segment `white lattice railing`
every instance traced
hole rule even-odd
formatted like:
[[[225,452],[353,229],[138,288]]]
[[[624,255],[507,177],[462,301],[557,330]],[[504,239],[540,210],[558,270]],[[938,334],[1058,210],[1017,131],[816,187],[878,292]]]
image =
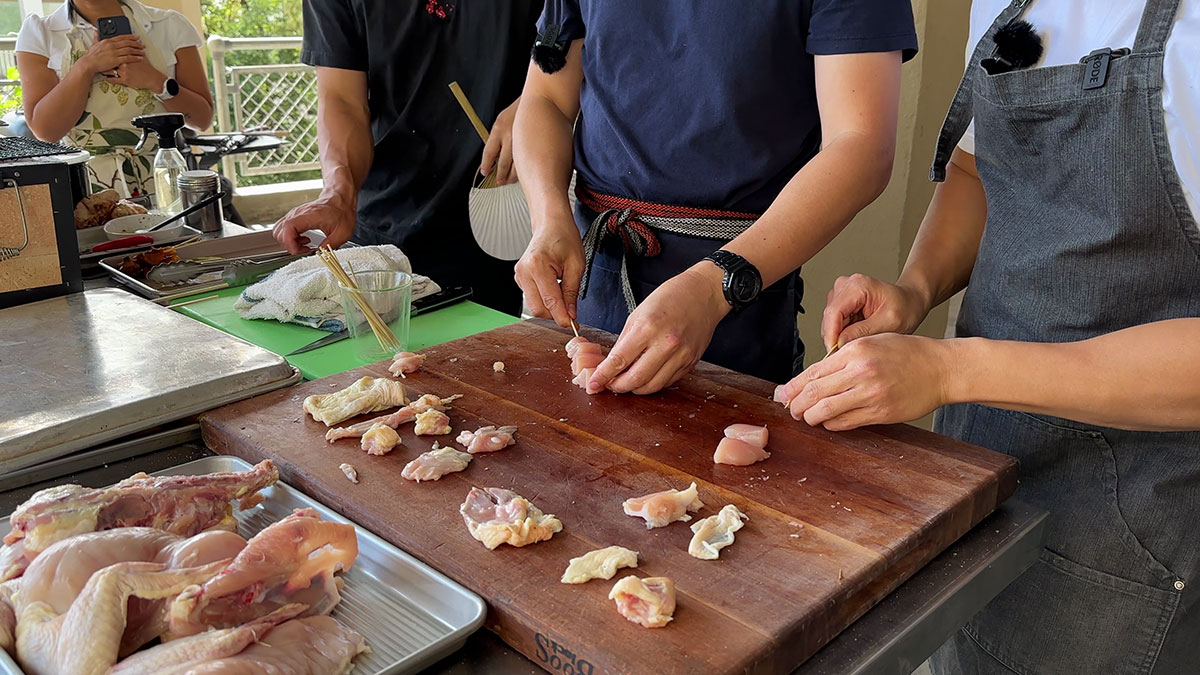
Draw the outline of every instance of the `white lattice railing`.
[[[16,37],[0,37],[0,115],[21,107],[20,86],[19,79],[16,79],[15,70],[16,65],[15,56]]]
[[[237,66],[226,66],[226,55],[233,51],[298,50],[301,46],[301,37],[225,38],[213,35],[206,41],[212,61],[218,129],[222,131],[234,131],[257,127],[286,132],[290,143],[270,152],[251,153],[223,158],[223,173],[232,180],[237,175],[249,176],[303,171],[319,168],[316,130],[317,92],[315,74],[311,67],[300,64]]]

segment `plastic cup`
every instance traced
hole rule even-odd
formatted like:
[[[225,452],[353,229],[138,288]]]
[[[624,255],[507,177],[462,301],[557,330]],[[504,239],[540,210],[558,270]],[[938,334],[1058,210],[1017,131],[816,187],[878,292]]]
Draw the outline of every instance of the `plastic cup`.
[[[357,290],[339,284],[349,338],[359,358],[370,363],[392,358],[395,354],[408,349],[410,313],[411,309],[412,277],[407,273],[388,270],[368,270],[349,274],[357,285]],[[364,303],[375,311],[395,340],[391,346],[385,346],[386,336],[382,342],[366,318],[360,302]]]

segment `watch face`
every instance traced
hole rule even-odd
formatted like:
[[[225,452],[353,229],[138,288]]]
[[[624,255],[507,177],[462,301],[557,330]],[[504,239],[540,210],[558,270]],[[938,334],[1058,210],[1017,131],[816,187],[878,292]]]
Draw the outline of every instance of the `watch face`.
[[[166,93],[171,96],[176,96],[179,92],[179,85],[177,81],[173,78],[168,78],[166,81]]]
[[[754,268],[742,268],[732,273],[728,288],[733,300],[738,303],[749,303],[755,300],[760,292],[762,283],[760,276]]]

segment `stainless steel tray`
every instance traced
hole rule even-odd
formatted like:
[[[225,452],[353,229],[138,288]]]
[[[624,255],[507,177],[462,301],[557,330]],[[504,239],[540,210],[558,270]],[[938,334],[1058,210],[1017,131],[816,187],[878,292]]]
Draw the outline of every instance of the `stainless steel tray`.
[[[0,310],[0,381],[9,386],[0,388],[0,475],[206,411],[218,406],[294,384],[302,377],[283,357],[118,289],[97,289],[78,294]]]
[[[416,673],[461,648],[469,636],[483,624],[487,607],[480,597],[356,524],[360,556],[343,578],[342,601],[330,615],[364,636],[371,652],[357,657],[352,675]],[[264,491],[265,501],[255,508],[237,514],[240,535],[249,537],[288,515],[296,508],[313,507],[326,520],[354,524],[331,509],[286,484],[281,482]],[[252,466],[241,459],[217,455],[190,462],[159,472],[155,475],[194,475],[214,472],[247,470]],[[24,675],[7,653],[0,650],[0,675]],[[6,535],[10,528],[7,516],[0,524],[0,536]]]

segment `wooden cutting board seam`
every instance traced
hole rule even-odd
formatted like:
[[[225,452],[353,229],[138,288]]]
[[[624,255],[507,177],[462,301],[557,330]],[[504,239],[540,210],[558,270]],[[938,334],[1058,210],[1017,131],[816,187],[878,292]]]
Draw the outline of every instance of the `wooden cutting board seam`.
[[[812,529],[852,549],[860,551],[877,561],[885,561],[885,556],[878,552],[807,521],[801,520],[767,505],[755,502],[738,493],[705,480],[699,477],[689,476],[689,482],[694,481],[711,493],[716,493],[726,504],[736,502],[729,496],[733,496],[744,506],[748,503],[754,503],[756,510],[767,511],[783,520],[791,520],[803,523],[804,527]],[[621,455],[648,464],[666,475],[684,474],[680,470],[653,458],[643,455],[584,430],[573,428],[580,434],[592,440],[594,445],[615,449]],[[518,403],[497,397],[484,389],[472,386],[431,371],[426,374],[448,382],[464,384],[466,388],[473,389],[493,399],[498,403],[512,405],[528,412],[531,416],[550,421],[557,421],[557,419]],[[500,422],[466,408],[459,402],[471,400],[464,394],[463,398],[455,401],[454,407],[464,410],[474,417],[492,422],[494,426],[502,426]],[[570,454],[551,449],[550,451],[562,455]],[[707,503],[705,508],[720,509]],[[874,509],[869,510],[886,515]],[[644,496],[635,494],[629,497]],[[533,497],[526,497],[532,501]]]

